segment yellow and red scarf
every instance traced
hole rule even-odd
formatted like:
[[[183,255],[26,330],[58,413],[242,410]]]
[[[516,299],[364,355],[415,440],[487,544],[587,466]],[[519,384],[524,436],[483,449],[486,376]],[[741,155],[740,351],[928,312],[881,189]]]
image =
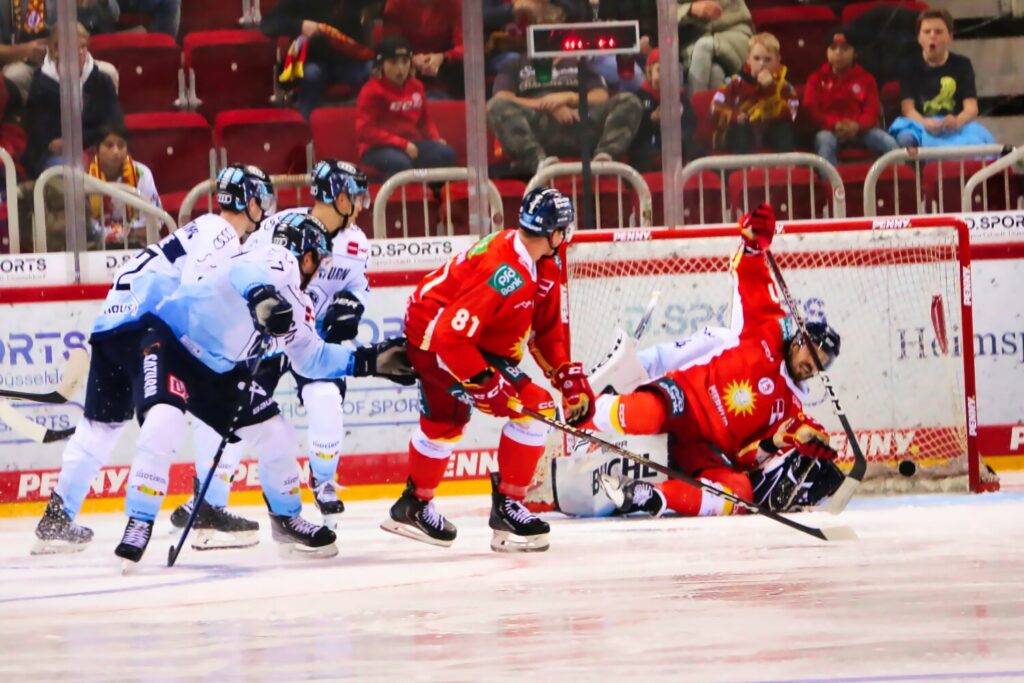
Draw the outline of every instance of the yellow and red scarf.
[[[98,155],[94,155],[89,164],[88,172],[90,176],[103,181],[115,183],[120,182],[134,189],[138,189],[139,179],[138,169],[131,155],[127,155],[119,178],[107,178],[101,170],[98,159]],[[90,217],[98,221],[104,216],[111,216],[113,209],[113,198],[106,195],[96,194],[90,196]],[[137,216],[137,210],[130,206],[125,205],[124,226],[131,226]]]
[[[373,51],[332,26],[321,22],[318,26],[319,34],[325,37],[333,49],[345,56],[357,61],[367,61],[374,58]],[[307,56],[309,41],[305,36],[299,36],[289,47],[279,81],[284,84],[303,79],[304,75],[304,66]]]
[[[30,39],[40,37],[46,31],[46,19],[45,0],[12,0],[12,19],[14,34],[20,42]]]

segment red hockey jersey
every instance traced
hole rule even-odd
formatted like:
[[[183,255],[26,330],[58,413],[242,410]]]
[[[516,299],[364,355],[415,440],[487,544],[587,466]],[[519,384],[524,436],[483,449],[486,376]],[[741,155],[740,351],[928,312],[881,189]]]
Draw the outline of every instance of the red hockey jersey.
[[[471,378],[490,366],[482,351],[519,362],[527,342],[532,353],[545,373],[569,360],[561,302],[561,255],[533,262],[514,228],[489,235],[424,278],[410,298],[405,320],[405,332],[410,344],[438,355],[442,363],[460,380]]]

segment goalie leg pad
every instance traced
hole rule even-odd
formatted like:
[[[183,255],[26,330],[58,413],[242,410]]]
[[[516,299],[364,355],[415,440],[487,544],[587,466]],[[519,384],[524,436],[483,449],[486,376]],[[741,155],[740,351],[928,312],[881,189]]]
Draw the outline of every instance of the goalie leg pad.
[[[650,377],[637,354],[636,341],[620,329],[612,348],[589,374],[589,381],[596,394],[611,392],[621,394],[632,392],[636,387],[649,381]]]
[[[558,509],[565,514],[582,517],[599,517],[610,516],[616,511],[617,505],[609,497],[604,488],[600,486],[600,476],[609,470],[611,464],[620,458],[607,456],[598,448],[592,452],[554,459],[552,465],[552,477],[555,499],[558,503]]]

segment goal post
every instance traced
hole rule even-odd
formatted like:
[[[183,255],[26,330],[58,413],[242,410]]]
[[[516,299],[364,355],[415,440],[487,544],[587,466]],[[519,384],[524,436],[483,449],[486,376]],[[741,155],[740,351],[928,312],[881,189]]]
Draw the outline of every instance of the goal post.
[[[977,451],[977,406],[974,375],[971,272],[967,225],[960,218],[935,217],[785,222],[770,248],[806,321],[827,321],[842,337],[841,354],[829,373],[868,463],[865,488],[877,491],[945,490],[981,491],[988,485]],[[730,327],[734,280],[729,265],[741,242],[736,227],[680,229],[625,229],[579,232],[567,249],[566,290],[572,356],[589,370],[610,350],[618,329],[632,331],[653,291],[661,291],[661,303],[639,348],[680,340],[706,327]],[[849,469],[854,453],[817,380],[812,379],[805,409],[828,428],[842,468]],[[916,474],[909,477],[899,475],[899,464],[912,460]],[[550,469],[550,459],[539,468],[536,484],[542,484]],[[563,457],[565,447],[550,449],[549,456]]]

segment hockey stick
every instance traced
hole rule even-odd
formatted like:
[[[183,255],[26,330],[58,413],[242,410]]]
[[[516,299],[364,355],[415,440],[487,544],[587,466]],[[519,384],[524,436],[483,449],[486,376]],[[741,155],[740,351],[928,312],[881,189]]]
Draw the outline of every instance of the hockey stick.
[[[785,302],[797,324],[800,333],[811,352],[815,366],[827,392],[835,413],[843,428],[854,455],[854,464],[837,491],[832,495],[827,510],[832,514],[839,514],[844,510],[864,478],[867,463],[855,434],[847,418],[830,379],[825,371],[820,359],[814,350],[815,346],[809,336],[804,320],[796,306],[780,269],[773,255],[769,250],[765,254]]]
[[[89,367],[89,353],[81,348],[70,349],[68,360],[64,367],[63,377],[54,391],[40,394],[14,391],[0,389],[0,397],[25,400],[41,403],[61,404],[70,400],[87,376]]]
[[[660,290],[655,290],[652,295],[641,319],[638,323],[633,334],[634,340],[638,342],[645,333],[649,325],[661,295]]]
[[[643,464],[652,469],[671,478],[679,480],[724,499],[752,513],[758,514],[824,541],[857,540],[855,532],[850,527],[837,527],[821,529],[804,525],[782,516],[768,509],[678,471],[669,468],[570,425],[549,418],[522,405],[519,412],[579,439],[586,440],[620,456]]]
[[[245,382],[239,388],[239,399],[228,430],[228,434],[222,437],[207,474],[195,498],[194,505],[176,546],[170,546],[168,554],[167,567],[173,567],[182,549],[193,526],[219,464],[229,439],[233,433],[239,416],[242,412],[247,395],[258,371],[270,338],[265,334],[261,339],[256,351],[256,355],[248,368],[249,372]]]
[[[21,414],[9,402],[0,402],[0,418],[15,432],[37,443],[50,443],[66,439],[74,433],[75,428],[63,430],[52,430],[40,424]]]

